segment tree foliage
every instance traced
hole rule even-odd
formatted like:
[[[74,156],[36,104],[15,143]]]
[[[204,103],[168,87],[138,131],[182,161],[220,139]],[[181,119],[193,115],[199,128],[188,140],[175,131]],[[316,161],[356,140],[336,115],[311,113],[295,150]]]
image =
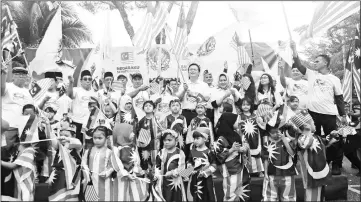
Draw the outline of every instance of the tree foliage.
[[[325,34],[323,39],[317,42],[313,41],[306,45],[305,49],[302,53],[306,55],[307,61],[304,61],[303,60],[303,64],[308,67],[312,68],[312,63],[308,61],[313,61],[317,55],[322,54],[326,54],[331,57],[330,68],[333,73],[342,80],[343,78],[344,65],[343,61],[346,56],[351,45],[355,36],[356,25],[360,23],[360,12],[359,12],[347,18],[338,24],[329,29]],[[295,29],[294,31],[301,33],[305,31],[308,27],[306,24]]]

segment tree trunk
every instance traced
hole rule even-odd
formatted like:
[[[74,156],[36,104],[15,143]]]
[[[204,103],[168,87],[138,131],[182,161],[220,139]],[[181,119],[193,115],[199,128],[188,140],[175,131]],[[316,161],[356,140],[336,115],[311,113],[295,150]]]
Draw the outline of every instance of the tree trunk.
[[[133,27],[130,22],[128,18],[128,16],[123,4],[121,3],[123,2],[116,1],[112,1],[112,2],[118,10],[122,18],[124,25],[125,28],[127,32],[130,37],[130,39],[133,39],[134,35],[134,31]]]

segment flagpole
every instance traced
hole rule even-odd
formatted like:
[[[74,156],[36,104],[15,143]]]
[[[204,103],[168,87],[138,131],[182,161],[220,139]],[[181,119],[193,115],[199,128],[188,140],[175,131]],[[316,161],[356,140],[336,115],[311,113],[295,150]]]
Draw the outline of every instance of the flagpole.
[[[253,46],[251,36],[250,29],[248,29],[250,41],[251,46],[252,58],[252,63],[254,67],[254,57]]]
[[[292,37],[288,21],[288,18],[286,12],[285,7],[283,3],[283,1],[281,1],[283,12],[286,23],[287,28],[289,35],[291,41],[292,41]]]

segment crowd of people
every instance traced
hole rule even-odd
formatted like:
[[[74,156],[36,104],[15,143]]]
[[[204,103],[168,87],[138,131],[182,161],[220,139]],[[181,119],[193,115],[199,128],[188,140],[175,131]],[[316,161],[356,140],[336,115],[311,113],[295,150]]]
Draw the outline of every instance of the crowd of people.
[[[340,79],[331,74],[329,67],[330,57],[321,54],[314,60],[314,70],[305,68],[300,62],[294,41],[291,43],[293,57],[292,78],[285,78],[283,61],[278,62],[282,89],[276,89],[277,79],[266,72],[261,76],[259,84],[255,83],[251,73],[253,68],[252,64],[244,64],[245,72],[242,76],[239,72],[229,79],[226,68],[220,75],[215,75],[194,62],[188,66],[189,80],[182,84],[176,79],[171,79],[162,89],[161,93],[150,95],[149,85],[143,85],[143,77],[141,73],[131,74],[129,79],[124,73],[116,77],[110,72],[104,72],[100,90],[92,88],[92,71],[82,70],[80,77],[80,85],[75,88],[73,78],[69,77],[69,84],[64,86],[62,72],[46,72],[45,77],[54,81],[41,102],[35,102],[29,91],[32,85],[28,80],[28,69],[22,63],[12,62],[12,82],[5,82],[8,76],[7,67],[2,65],[1,76],[2,113],[1,184],[2,197],[8,196],[23,201],[33,201],[36,183],[47,183],[49,188],[49,201],[63,201],[67,200],[84,201],[216,201],[214,182],[218,175],[223,181],[224,201],[250,201],[251,180],[255,177],[264,178],[262,196],[264,201],[296,201],[295,176],[302,175],[306,201],[320,201],[324,199],[324,189],[332,175],[340,175],[344,154],[359,171],[360,161],[357,155],[359,147],[359,130],[360,102],[354,101],[352,110],[344,103]],[[115,79],[123,85],[122,91],[114,90],[111,85]],[[28,116],[25,128],[16,123]],[[35,134],[39,136],[39,140],[33,141]]]

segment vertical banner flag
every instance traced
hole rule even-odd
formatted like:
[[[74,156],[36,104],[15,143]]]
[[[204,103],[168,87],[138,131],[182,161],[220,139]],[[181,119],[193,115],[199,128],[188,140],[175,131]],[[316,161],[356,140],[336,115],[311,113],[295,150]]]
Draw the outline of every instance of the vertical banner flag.
[[[186,56],[187,46],[188,37],[186,21],[184,12],[183,3],[180,10],[179,18],[178,19],[176,33],[174,43],[172,48],[172,52],[175,56],[177,60],[178,61],[185,56]]]

